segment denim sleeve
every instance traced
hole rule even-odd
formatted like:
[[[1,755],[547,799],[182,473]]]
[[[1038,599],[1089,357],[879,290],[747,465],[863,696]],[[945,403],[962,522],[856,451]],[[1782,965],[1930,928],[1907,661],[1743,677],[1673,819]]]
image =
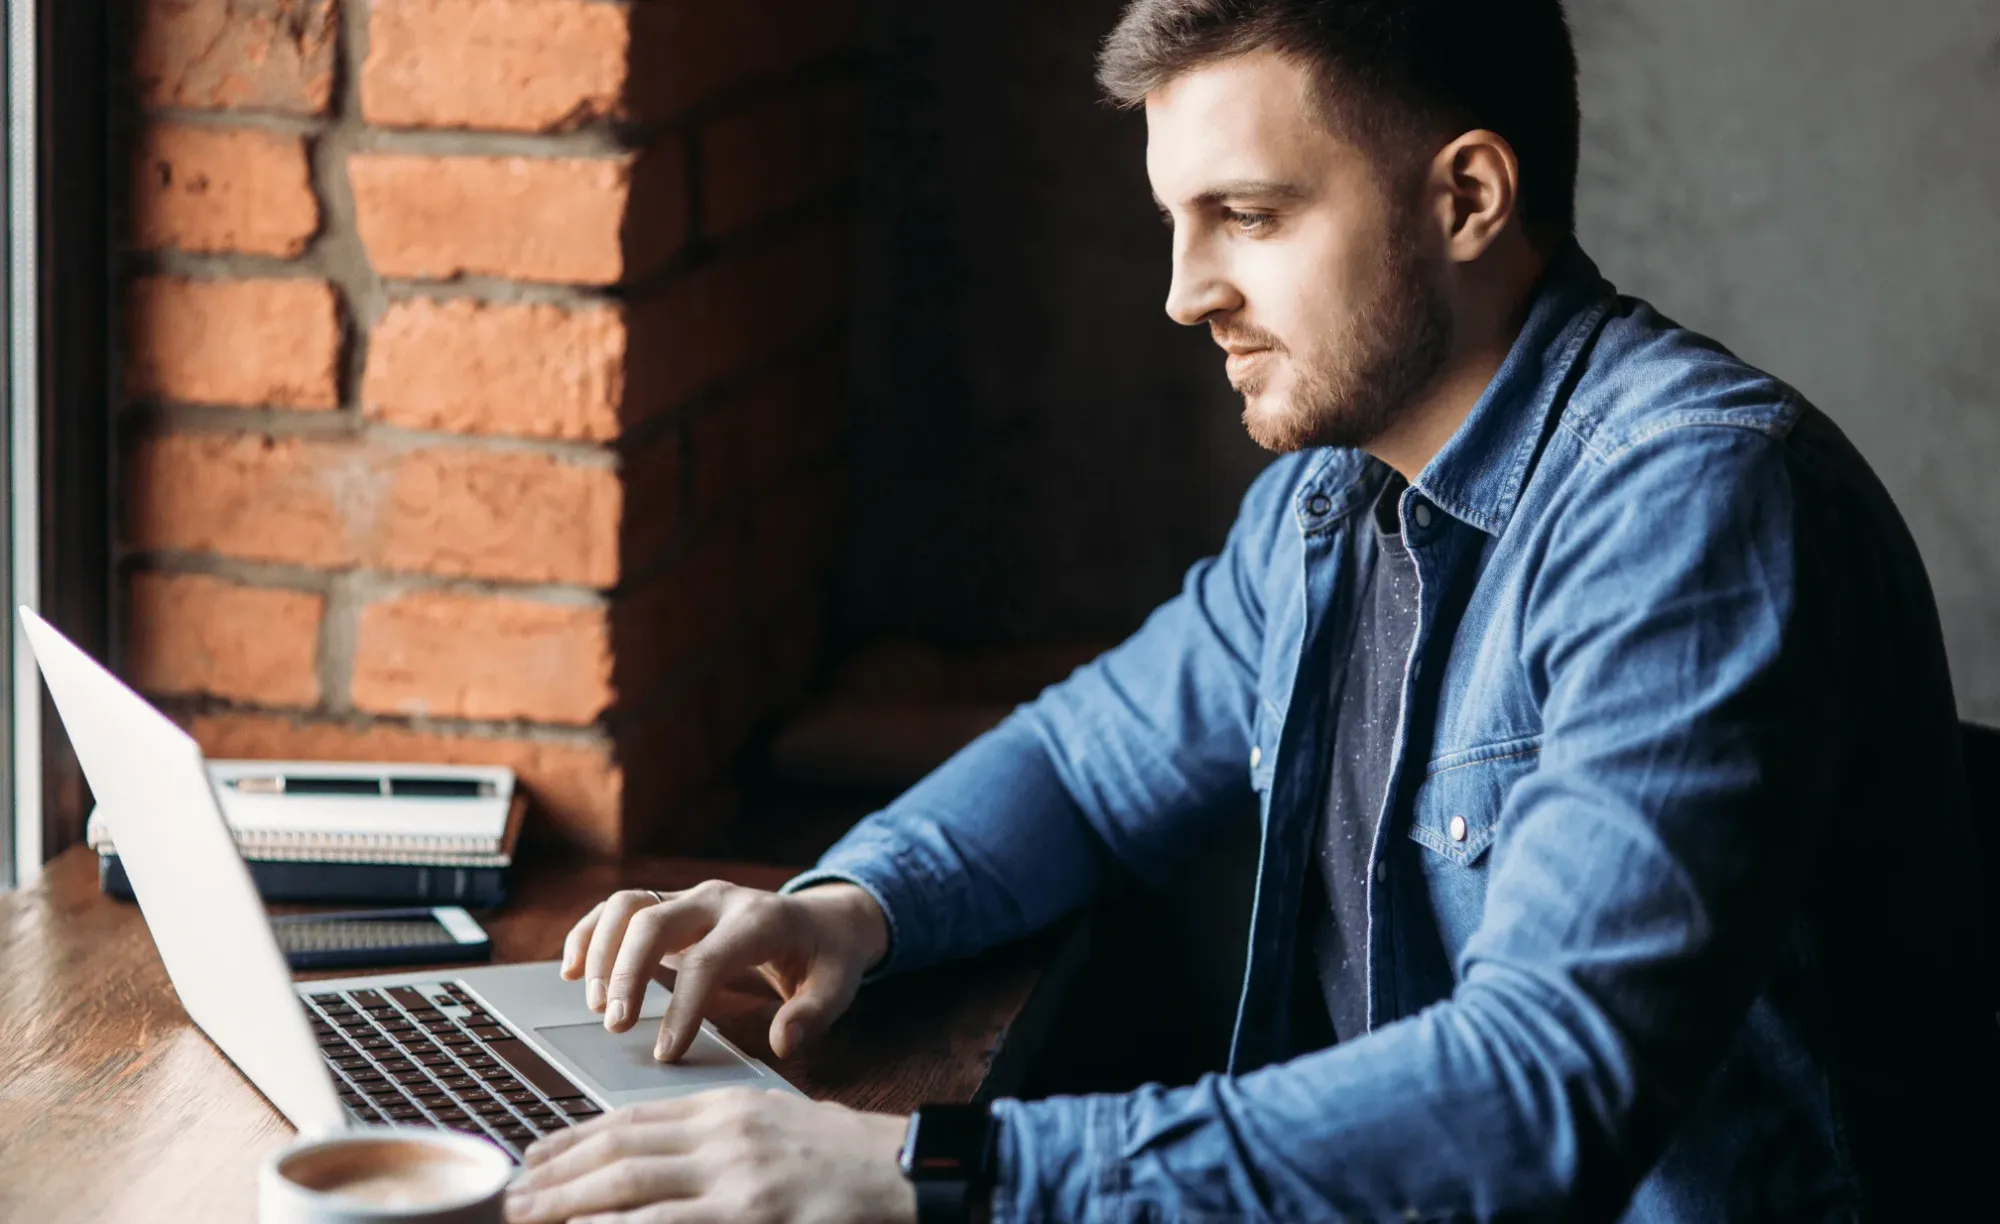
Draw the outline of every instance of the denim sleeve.
[[[1290,519],[1287,502],[1294,463],[1280,460],[1253,483],[1221,554],[1192,566],[1180,594],[1157,610],[1134,636],[1025,705],[886,808],[861,822],[787,891],[836,880],[857,884],[873,896],[889,920],[892,947],[876,975],[920,967],[994,946],[1042,928],[1090,898],[1109,863],[1151,882],[1163,878],[1179,850],[1196,843],[1206,822],[1235,812],[1250,795],[1247,758],[1264,621],[1261,586],[1273,540]]]
[[[1597,487],[1558,509],[1531,601],[1526,666],[1543,703],[1542,759],[1506,798],[1482,922],[1463,948],[1451,997],[1352,1042],[1242,1075],[1120,1096],[1003,1103],[996,1219],[1610,1220],[1618,1216],[1740,1027],[1798,905],[1828,796],[1818,754],[1841,749],[1843,598],[1782,441],[1749,430],[1699,425],[1597,459]]]

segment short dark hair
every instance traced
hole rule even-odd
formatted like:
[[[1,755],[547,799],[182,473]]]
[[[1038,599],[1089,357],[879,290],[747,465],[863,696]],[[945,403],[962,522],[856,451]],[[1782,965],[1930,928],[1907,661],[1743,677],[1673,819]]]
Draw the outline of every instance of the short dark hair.
[[[1395,156],[1425,141],[1424,157],[1461,132],[1482,128],[1496,132],[1512,144],[1521,167],[1519,214],[1527,231],[1543,243],[1572,233],[1579,129],[1576,57],[1561,0],[1132,0],[1101,50],[1098,83],[1121,105],[1138,106],[1149,93],[1190,70],[1260,49],[1300,60],[1313,72],[1323,117],[1329,125],[1374,152]]]

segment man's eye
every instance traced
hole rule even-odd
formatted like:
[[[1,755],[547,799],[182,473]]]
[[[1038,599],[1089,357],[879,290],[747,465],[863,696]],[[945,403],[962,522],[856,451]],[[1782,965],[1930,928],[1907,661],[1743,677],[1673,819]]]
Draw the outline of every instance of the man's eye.
[[[1230,209],[1225,211],[1225,218],[1228,223],[1245,233],[1259,233],[1266,232],[1275,224],[1275,219],[1271,214]]]

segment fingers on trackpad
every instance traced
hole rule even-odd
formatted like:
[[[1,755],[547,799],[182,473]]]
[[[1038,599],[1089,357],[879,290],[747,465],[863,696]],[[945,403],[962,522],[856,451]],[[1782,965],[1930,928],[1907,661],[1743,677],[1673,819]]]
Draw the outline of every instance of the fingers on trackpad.
[[[757,1081],[763,1078],[755,1067],[728,1049],[707,1030],[702,1030],[685,1056],[678,1063],[664,1064],[654,1059],[653,1050],[658,1035],[657,1024],[642,1021],[625,1033],[610,1033],[601,1023],[589,1022],[536,1028],[537,1037],[569,1060],[607,1092],[622,1092],[664,1087],[678,1088],[718,1086],[732,1083]]]

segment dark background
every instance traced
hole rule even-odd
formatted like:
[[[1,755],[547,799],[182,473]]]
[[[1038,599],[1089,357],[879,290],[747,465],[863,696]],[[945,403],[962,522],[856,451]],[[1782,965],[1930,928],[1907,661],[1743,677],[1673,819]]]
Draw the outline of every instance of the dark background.
[[[953,646],[1120,638],[1175,589],[1187,564],[1219,547],[1242,491],[1267,458],[1242,432],[1239,407],[1207,330],[1178,327],[1164,315],[1171,251],[1144,173],[1145,120],[1101,102],[1092,79],[1094,51],[1122,7],[1118,0],[1026,0],[1005,4],[939,4],[927,0],[877,0],[868,33],[873,66],[855,223],[851,516],[837,599],[837,620],[851,640],[893,631]]]

